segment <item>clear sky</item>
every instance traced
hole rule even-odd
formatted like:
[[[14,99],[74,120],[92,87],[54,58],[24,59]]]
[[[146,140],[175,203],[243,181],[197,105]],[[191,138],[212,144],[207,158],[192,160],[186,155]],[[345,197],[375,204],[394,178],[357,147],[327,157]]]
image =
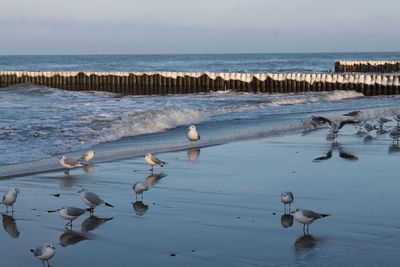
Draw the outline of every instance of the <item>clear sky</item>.
[[[130,54],[153,53],[215,53],[336,52],[371,51],[400,51],[400,1],[394,0],[164,0],[0,0],[0,55],[31,54]]]

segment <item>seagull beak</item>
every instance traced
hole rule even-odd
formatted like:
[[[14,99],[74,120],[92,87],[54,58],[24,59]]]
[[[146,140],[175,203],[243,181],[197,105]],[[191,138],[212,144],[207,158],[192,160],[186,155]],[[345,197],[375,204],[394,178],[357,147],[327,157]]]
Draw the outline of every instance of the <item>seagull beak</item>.
[[[295,212],[296,211],[292,211],[291,213],[290,211],[290,214],[294,214]]]

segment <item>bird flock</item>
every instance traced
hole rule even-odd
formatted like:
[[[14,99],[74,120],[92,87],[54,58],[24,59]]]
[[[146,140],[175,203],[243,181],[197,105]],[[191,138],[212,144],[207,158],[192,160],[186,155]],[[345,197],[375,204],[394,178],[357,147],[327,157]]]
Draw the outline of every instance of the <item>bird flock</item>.
[[[374,138],[370,135],[375,130],[377,135],[383,135],[388,133],[393,140],[393,145],[399,146],[400,132],[400,114],[393,114],[393,120],[396,121],[398,123],[394,126],[387,126],[388,123],[392,121],[391,119],[384,117],[379,117],[374,119],[362,120],[360,118],[362,114],[362,111],[353,111],[348,113],[342,114],[342,118],[336,120],[332,119],[322,116],[314,115],[307,119],[302,121],[302,125],[304,129],[304,134],[312,130],[317,129],[324,125],[328,127],[329,131],[326,136],[326,140],[336,142],[338,136],[342,128],[347,125],[355,125],[357,129],[356,134],[360,136],[365,136],[364,140],[367,141]]]
[[[100,206],[115,207],[107,202],[95,193],[83,188],[77,192],[80,196],[82,200],[89,208],[81,208],[70,206],[63,206],[57,209],[46,211],[49,213],[57,212],[61,218],[68,221],[64,226],[70,230],[64,235],[73,234],[72,229],[74,219],[75,220],[87,212],[91,213],[89,219],[94,221],[97,225],[113,218],[99,218],[93,215],[96,207]],[[156,184],[159,180],[165,176],[164,174],[154,174],[154,166],[164,167],[167,163],[150,153],[145,153],[145,162],[151,166],[151,174],[145,180],[134,183],[133,190],[136,195],[136,202],[132,202],[134,209],[138,215],[143,215],[148,207],[143,202],[143,193]],[[92,149],[82,155],[79,159],[75,159],[63,156],[59,157],[59,163],[65,170],[65,174],[70,175],[70,171],[75,168],[89,166],[95,157],[95,153]],[[14,205],[20,192],[19,188],[12,188],[4,194],[1,202],[6,208],[6,213],[9,214],[9,208],[11,208],[11,216],[3,214],[3,225],[4,223],[4,216],[10,217],[13,223],[7,224],[12,228],[7,230],[15,236],[19,235],[16,227],[11,227],[16,224],[13,218],[14,209]],[[46,244],[30,250],[35,257],[42,261],[43,265],[50,266],[49,261],[55,254],[56,248],[49,243],[44,243]],[[200,136],[195,125],[191,125],[188,129],[187,139],[192,142],[200,141]],[[137,201],[139,195],[141,195],[141,201]],[[88,222],[89,225],[94,222]],[[63,237],[68,239],[68,236]]]

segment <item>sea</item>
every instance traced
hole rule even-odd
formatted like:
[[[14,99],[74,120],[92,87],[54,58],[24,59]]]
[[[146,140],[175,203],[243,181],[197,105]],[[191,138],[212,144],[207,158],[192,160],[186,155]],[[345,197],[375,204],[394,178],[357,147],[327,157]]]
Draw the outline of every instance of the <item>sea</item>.
[[[344,112],[355,110],[362,110],[361,119],[373,122],[380,116],[390,117],[400,112],[400,97],[395,95],[383,96],[365,96],[360,93],[349,90],[341,91],[280,94],[268,94],[238,93],[227,90],[218,92],[187,95],[145,96],[125,96],[111,93],[91,91],[75,92],[28,84],[19,84],[0,89],[0,173],[2,168],[13,166],[18,170],[18,164],[43,160],[53,160],[61,155],[78,155],[87,149],[94,149],[98,152],[98,160],[107,160],[142,155],[148,152],[157,152],[184,149],[196,146],[207,146],[248,139],[272,136],[280,136],[303,132],[302,121],[316,114],[339,119]],[[77,71],[124,72],[151,71],[269,73],[330,73],[334,71],[334,62],[338,60],[399,60],[400,52],[375,53],[299,53],[277,54],[234,54],[100,55],[0,56],[0,71]],[[186,140],[187,127],[192,124],[196,124],[202,138],[200,142],[193,144]]]

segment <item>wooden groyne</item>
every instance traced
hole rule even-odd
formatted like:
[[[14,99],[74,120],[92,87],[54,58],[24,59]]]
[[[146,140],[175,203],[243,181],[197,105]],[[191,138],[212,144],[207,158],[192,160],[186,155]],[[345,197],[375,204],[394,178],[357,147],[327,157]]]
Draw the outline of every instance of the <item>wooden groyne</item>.
[[[400,72],[400,61],[336,61],[335,64],[335,72],[339,73],[348,72],[371,73],[391,73]]]
[[[74,91],[104,91],[118,93],[126,95],[151,95],[186,94],[227,90],[239,92],[284,93],[311,92],[341,90],[354,90],[367,95],[400,94],[400,84],[399,75],[340,74],[309,74],[291,73],[273,74],[269,73],[261,74],[197,72],[193,73],[173,72],[57,72],[27,72],[1,71],[0,76],[0,88],[20,83],[27,83]]]

